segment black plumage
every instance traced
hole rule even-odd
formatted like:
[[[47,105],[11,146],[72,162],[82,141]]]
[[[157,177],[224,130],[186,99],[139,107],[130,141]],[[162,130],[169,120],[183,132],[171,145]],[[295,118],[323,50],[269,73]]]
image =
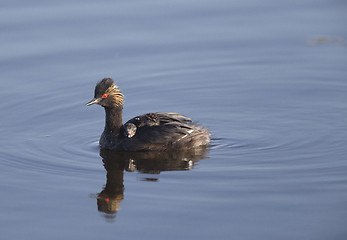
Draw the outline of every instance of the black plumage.
[[[111,78],[104,78],[96,85],[94,97],[87,105],[98,104],[104,107],[106,115],[105,118],[105,127],[100,139],[99,144],[102,149],[108,149],[118,151],[174,151],[202,147],[209,145],[210,139],[210,132],[203,127],[195,124],[191,119],[183,115],[176,113],[163,113],[159,112],[153,113],[149,113],[135,117],[131,119],[123,125],[122,115],[123,105],[123,95]]]

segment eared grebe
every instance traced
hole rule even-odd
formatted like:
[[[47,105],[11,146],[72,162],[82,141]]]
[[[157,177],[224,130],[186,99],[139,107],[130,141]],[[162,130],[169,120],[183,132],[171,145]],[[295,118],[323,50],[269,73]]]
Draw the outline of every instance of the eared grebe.
[[[100,138],[99,145],[101,149],[108,149],[116,151],[170,151],[185,150],[209,145],[210,139],[210,132],[201,126],[195,125],[191,119],[183,115],[176,113],[150,113],[133,118],[123,125],[122,115],[123,105],[123,95],[119,89],[111,78],[104,78],[96,85],[95,89],[94,98],[86,105],[98,104],[104,107],[106,115],[105,118],[105,128]]]

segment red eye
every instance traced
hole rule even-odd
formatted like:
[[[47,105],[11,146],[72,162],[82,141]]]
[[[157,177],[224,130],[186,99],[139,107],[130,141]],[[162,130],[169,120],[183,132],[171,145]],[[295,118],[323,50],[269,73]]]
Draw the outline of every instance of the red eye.
[[[102,98],[106,98],[108,95],[107,94],[103,94]]]

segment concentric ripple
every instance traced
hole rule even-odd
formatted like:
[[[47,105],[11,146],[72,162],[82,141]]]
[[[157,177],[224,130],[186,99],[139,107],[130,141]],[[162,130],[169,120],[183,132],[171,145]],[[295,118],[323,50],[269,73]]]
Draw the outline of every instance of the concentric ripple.
[[[25,113],[25,119],[18,118],[14,119],[8,119],[3,125],[8,127],[2,129],[3,135],[9,137],[1,139],[2,150],[0,150],[1,160],[1,164],[14,169],[35,172],[55,173],[61,175],[88,175],[96,171],[103,171],[97,142],[101,131],[97,129],[97,125],[102,125],[102,120],[96,124],[94,120],[88,121],[81,115],[89,113],[84,108],[84,103],[72,103],[68,101],[62,101],[70,98],[69,94],[57,95],[51,93],[39,95],[26,100],[32,109],[28,111],[25,105],[21,105],[18,99],[17,111]],[[4,111],[6,111],[4,104],[0,107]]]

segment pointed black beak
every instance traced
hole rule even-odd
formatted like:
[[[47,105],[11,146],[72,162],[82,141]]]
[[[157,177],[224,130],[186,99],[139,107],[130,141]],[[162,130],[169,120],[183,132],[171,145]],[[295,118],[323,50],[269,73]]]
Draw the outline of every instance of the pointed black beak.
[[[94,104],[98,104],[100,101],[100,99],[99,98],[95,98],[93,99],[86,104],[86,106],[89,106]]]

